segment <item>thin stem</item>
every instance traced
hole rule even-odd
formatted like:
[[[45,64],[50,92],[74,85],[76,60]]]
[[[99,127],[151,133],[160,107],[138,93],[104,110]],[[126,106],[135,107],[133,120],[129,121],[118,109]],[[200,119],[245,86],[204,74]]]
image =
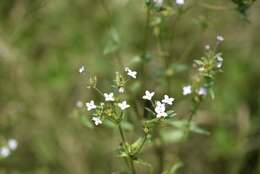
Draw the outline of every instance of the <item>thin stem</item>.
[[[201,101],[196,103],[195,103],[191,111],[187,121],[187,132],[188,134],[191,124],[192,120],[195,114],[196,114],[199,107],[201,103]]]
[[[225,10],[233,10],[237,8],[235,7],[231,7],[219,6],[211,4],[206,3],[204,2],[200,2],[199,5],[205,8],[212,10],[222,11]]]
[[[123,145],[123,147],[128,154],[129,154],[129,152],[126,146],[126,141],[124,133],[122,128],[120,124],[119,123],[118,127],[122,141]],[[132,174],[136,174],[136,171],[134,166],[134,162],[132,158],[131,157],[129,158],[130,168],[132,172]],[[126,158],[125,157],[125,162],[127,165],[128,167],[129,165]]]
[[[137,154],[140,153],[147,139],[147,138],[146,134],[145,136],[142,143],[139,148],[137,152]]]
[[[165,154],[164,147],[164,143],[160,135],[160,121],[157,126],[156,124],[155,131],[155,136],[159,139],[157,139],[158,141],[155,140],[153,143],[154,145],[154,149],[157,156],[159,166],[157,172],[158,173],[162,173],[164,168],[164,160]]]
[[[103,95],[103,94],[98,88],[94,87],[92,88],[97,91],[102,97]]]
[[[118,126],[120,134],[123,144],[124,148],[126,148],[126,142],[125,137],[123,131],[123,130],[120,124]]]
[[[134,165],[134,161],[132,160],[130,160],[130,164],[132,172],[132,174],[136,174],[136,171]]]

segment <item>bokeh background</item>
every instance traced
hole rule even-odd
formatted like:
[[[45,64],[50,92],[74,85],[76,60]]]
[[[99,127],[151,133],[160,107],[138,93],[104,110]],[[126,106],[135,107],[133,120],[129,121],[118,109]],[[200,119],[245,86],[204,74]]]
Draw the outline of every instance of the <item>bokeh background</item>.
[[[110,128],[101,127],[97,129],[91,129],[84,125],[78,116],[80,112],[75,107],[75,103],[79,100],[86,102],[91,98],[95,98],[96,94],[86,89],[86,79],[78,74],[78,69],[81,65],[85,65],[88,71],[101,78],[100,87],[105,90],[109,88],[106,80],[111,80],[114,73],[118,68],[115,63],[113,54],[103,54],[108,42],[118,37],[113,34],[114,27],[118,32],[120,43],[119,53],[123,64],[135,67],[138,56],[142,53],[145,27],[145,6],[142,0],[108,0],[107,4],[110,14],[109,16],[99,0],[0,0],[0,139],[16,138],[19,144],[18,149],[7,158],[0,161],[0,174],[102,174],[115,172],[124,165],[114,152],[120,141],[118,133]],[[185,67],[171,76],[172,86],[170,93],[176,97],[176,105],[182,108],[189,108],[189,103],[181,96],[181,87],[189,82],[191,77],[190,70],[193,60],[203,55],[204,45],[214,43],[217,34],[224,35],[225,41],[221,47],[225,61],[224,66],[224,72],[217,76],[215,89],[216,97],[214,101],[209,98],[203,103],[195,119],[198,123],[211,132],[210,136],[200,135],[194,135],[188,140],[184,142],[173,142],[166,146],[166,161],[171,161],[177,159],[183,161],[183,166],[177,173],[190,174],[198,173],[203,174],[260,174],[260,58],[260,2],[256,1],[248,11],[247,20],[235,9],[236,5],[232,1],[226,0],[215,1],[211,0],[199,1],[215,5],[207,7],[198,5],[193,6],[179,21],[176,29],[173,62],[177,61]],[[159,79],[162,68],[158,65],[160,61],[155,56],[147,62],[147,73],[151,81]],[[153,53],[156,47],[156,40],[151,36],[147,45],[149,52]],[[157,162],[148,149],[145,159],[156,166]],[[156,85],[155,90],[163,90],[165,84],[161,82]],[[184,60],[179,58],[185,50]]]

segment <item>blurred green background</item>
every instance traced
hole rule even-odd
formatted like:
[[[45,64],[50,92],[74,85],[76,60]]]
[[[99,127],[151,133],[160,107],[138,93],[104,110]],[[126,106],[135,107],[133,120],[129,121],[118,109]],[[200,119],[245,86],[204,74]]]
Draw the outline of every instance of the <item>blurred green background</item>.
[[[145,6],[142,0],[107,0],[107,6],[112,16],[108,15],[99,0],[0,0],[0,139],[16,138],[19,143],[18,149],[7,158],[0,161],[0,174],[96,174],[113,173],[124,165],[114,152],[120,141],[118,133],[108,128],[89,129],[79,121],[75,103],[79,100],[86,101],[96,96],[86,89],[86,80],[78,74],[78,68],[84,64],[89,72],[95,74],[103,80],[111,79],[117,69],[112,54],[104,54],[104,49],[111,38],[111,25],[116,28],[120,37],[120,47],[119,51],[124,65],[135,65],[136,56],[142,54],[145,25]],[[248,11],[248,21],[243,19],[231,0],[205,0],[200,2],[213,4],[222,9],[209,8],[197,5],[192,7],[180,20],[176,29],[173,62],[181,56],[184,51],[188,51],[181,63],[191,67],[193,60],[203,55],[204,44],[213,43],[217,34],[224,35],[225,41],[221,47],[225,61],[224,66],[224,72],[218,75],[215,89],[216,97],[214,101],[207,99],[201,107],[195,119],[200,124],[211,132],[210,136],[194,135],[187,141],[179,143],[172,143],[166,146],[166,162],[177,158],[183,161],[184,166],[178,172],[185,174],[231,174],[235,173],[248,174],[260,174],[260,168],[260,30],[260,2],[256,1]],[[176,108],[189,108],[189,103],[183,100],[181,94],[181,87],[186,84],[190,78],[189,71],[173,73],[172,80],[171,94],[176,97]],[[149,79],[156,80],[160,73],[156,58],[152,58],[147,65]],[[156,47],[156,40],[151,36],[148,43],[148,49],[152,54]],[[148,150],[146,159],[156,166],[157,162]],[[161,90],[166,85],[160,82],[156,89]],[[106,82],[101,82],[100,87],[105,90],[107,86]]]

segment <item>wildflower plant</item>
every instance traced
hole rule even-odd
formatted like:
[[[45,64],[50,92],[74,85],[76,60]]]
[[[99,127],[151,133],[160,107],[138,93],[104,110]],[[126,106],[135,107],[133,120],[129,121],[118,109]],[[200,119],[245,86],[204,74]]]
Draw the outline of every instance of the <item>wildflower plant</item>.
[[[217,36],[216,44],[213,49],[209,48],[205,50],[205,55],[198,59],[194,60],[194,66],[197,72],[194,79],[191,84],[183,87],[183,95],[192,95],[192,103],[191,112],[188,119],[182,119],[177,122],[175,118],[176,114],[174,107],[175,103],[175,99],[167,94],[157,97],[155,91],[149,90],[145,90],[144,94],[137,99],[149,102],[151,107],[143,107],[149,113],[150,117],[138,121],[140,121],[139,125],[142,125],[143,135],[134,142],[130,143],[124,133],[123,122],[126,122],[129,115],[127,111],[131,109],[134,110],[135,108],[131,106],[127,96],[128,90],[128,83],[134,80],[138,79],[138,73],[128,67],[124,68],[119,72],[115,72],[115,79],[113,84],[111,84],[111,89],[103,93],[103,89],[99,89],[97,83],[98,81],[96,76],[89,77],[88,88],[98,93],[102,99],[102,101],[95,101],[91,99],[85,104],[85,108],[82,108],[82,103],[78,104],[81,109],[87,110],[88,120],[90,120],[94,126],[101,126],[106,125],[105,123],[110,122],[117,128],[120,135],[122,143],[120,145],[118,152],[119,157],[123,158],[131,173],[136,174],[135,163],[143,164],[149,167],[151,173],[153,173],[152,165],[144,161],[140,158],[140,154],[143,150],[146,143],[152,142],[156,136],[155,132],[157,131],[159,125],[173,125],[178,128],[184,130],[186,134],[190,131],[206,133],[204,131],[192,123],[192,118],[195,114],[203,98],[209,93],[213,99],[214,97],[213,87],[214,83],[215,75],[222,70],[223,61],[222,54],[218,52],[219,45],[224,41],[223,36]]]
[[[192,80],[184,85],[182,89],[183,98],[191,99],[191,104],[189,114],[177,113],[175,107],[178,102],[172,94],[171,89],[175,87],[170,84],[172,75],[169,64],[173,55],[173,50],[170,46],[175,38],[174,33],[169,37],[169,48],[162,45],[161,30],[161,25],[164,18],[177,14],[176,20],[179,20],[180,16],[188,9],[188,1],[182,0],[171,1],[171,6],[169,1],[157,0],[145,0],[147,11],[146,31],[144,41],[144,49],[141,58],[140,65],[135,69],[128,67],[123,67],[120,60],[120,69],[115,74],[114,79],[109,88],[101,89],[98,83],[99,79],[94,75],[90,74],[83,65],[79,69],[79,73],[88,79],[88,83],[87,88],[93,92],[96,92],[101,100],[97,101],[90,99],[83,104],[83,102],[77,102],[77,107],[86,112],[82,117],[86,125],[93,128],[111,125],[117,130],[121,138],[121,142],[118,148],[118,156],[123,159],[126,165],[126,173],[136,174],[137,172],[135,165],[140,164],[148,168],[149,173],[172,174],[182,165],[179,161],[167,170],[163,164],[164,160],[163,153],[164,136],[163,132],[165,127],[182,132],[181,138],[186,139],[191,132],[204,134],[208,134],[208,132],[196,125],[192,120],[204,98],[209,95],[214,99],[215,95],[213,90],[216,74],[222,72],[223,64],[223,57],[219,50],[221,43],[224,42],[224,37],[217,35],[215,45],[206,45],[204,55],[194,61],[193,66],[194,67]],[[151,28],[158,43],[158,57],[163,59],[164,65],[163,66],[165,73],[164,79],[168,85],[162,86],[164,93],[158,91],[146,85],[146,79],[147,75],[144,69],[151,56],[148,52],[146,46],[148,37],[147,31]],[[134,122],[134,126],[142,130],[142,134],[136,134],[136,140],[132,141],[125,135],[125,124],[133,114],[129,113],[135,113],[138,123]],[[152,164],[142,159],[142,151],[152,145],[155,147],[158,155],[160,169],[155,169]],[[139,80],[142,87],[134,95],[130,89],[131,83]],[[139,114],[142,109],[144,114]]]

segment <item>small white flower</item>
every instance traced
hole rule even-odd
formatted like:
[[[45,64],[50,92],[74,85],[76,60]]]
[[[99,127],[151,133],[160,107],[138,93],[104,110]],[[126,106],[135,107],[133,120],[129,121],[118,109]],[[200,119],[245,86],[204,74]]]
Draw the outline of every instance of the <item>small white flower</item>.
[[[146,100],[151,100],[155,93],[156,92],[151,92],[147,90],[146,89],[145,94],[142,98]]]
[[[159,118],[163,117],[167,117],[167,113],[165,112],[159,112],[161,113],[157,113],[156,117]]]
[[[136,79],[137,72],[135,71],[133,71],[129,69],[127,73],[127,75],[135,79]]]
[[[207,88],[204,87],[200,87],[198,91],[198,94],[202,96],[208,95],[207,94]]]
[[[162,103],[158,101],[157,103],[156,101],[155,113],[156,111],[156,116],[157,118],[166,117],[167,115],[167,113],[165,111],[166,107],[165,109],[165,104]]]
[[[83,65],[79,68],[79,73],[82,74],[86,72],[87,72],[87,71]]]
[[[223,56],[222,58],[221,53],[217,54],[216,57],[217,61],[222,62],[223,62]]]
[[[163,0],[153,0],[156,6],[162,6],[163,2]]]
[[[0,156],[5,158],[9,156],[10,154],[10,149],[7,147],[4,147],[0,148]]]
[[[125,67],[125,72],[127,72],[131,69],[129,67]]]
[[[183,89],[183,95],[187,95],[192,93],[192,89],[190,85],[188,86],[184,86]]]
[[[217,68],[221,68],[223,64],[223,62],[217,62]]]
[[[89,111],[95,109],[96,109],[97,106],[95,104],[93,100],[89,101],[91,102],[86,103],[87,110]]]
[[[94,121],[94,123],[96,126],[102,124],[102,122],[100,118],[101,117],[92,117],[92,121]]]
[[[122,101],[124,102],[118,103],[118,105],[122,111],[130,107],[130,105],[128,105],[126,101]]]
[[[81,108],[84,106],[83,102],[81,101],[77,101],[76,103],[76,107]]]
[[[224,41],[224,37],[220,35],[219,35],[216,37],[217,41],[222,42]]]
[[[179,5],[184,5],[185,1],[184,3],[184,0],[176,0],[176,4]]]
[[[14,139],[9,139],[8,142],[8,146],[11,150],[15,150],[17,148],[18,144],[16,140]]]
[[[125,91],[124,87],[120,87],[118,91],[120,92],[118,93],[124,93]]]
[[[169,95],[164,95],[164,99],[161,101],[166,104],[171,105],[173,104],[174,98],[167,96]]]
[[[207,44],[206,46],[205,44],[205,49],[207,50],[211,50],[209,49],[211,48],[209,44]]]
[[[102,102],[101,101],[100,106],[104,106],[104,103]]]
[[[136,79],[137,72],[136,71],[132,71],[129,67],[125,67],[125,72],[127,72],[127,75],[135,79]]]
[[[114,94],[113,93],[109,93],[108,95],[108,93],[104,93],[105,101],[114,101],[115,99],[114,98]]]

